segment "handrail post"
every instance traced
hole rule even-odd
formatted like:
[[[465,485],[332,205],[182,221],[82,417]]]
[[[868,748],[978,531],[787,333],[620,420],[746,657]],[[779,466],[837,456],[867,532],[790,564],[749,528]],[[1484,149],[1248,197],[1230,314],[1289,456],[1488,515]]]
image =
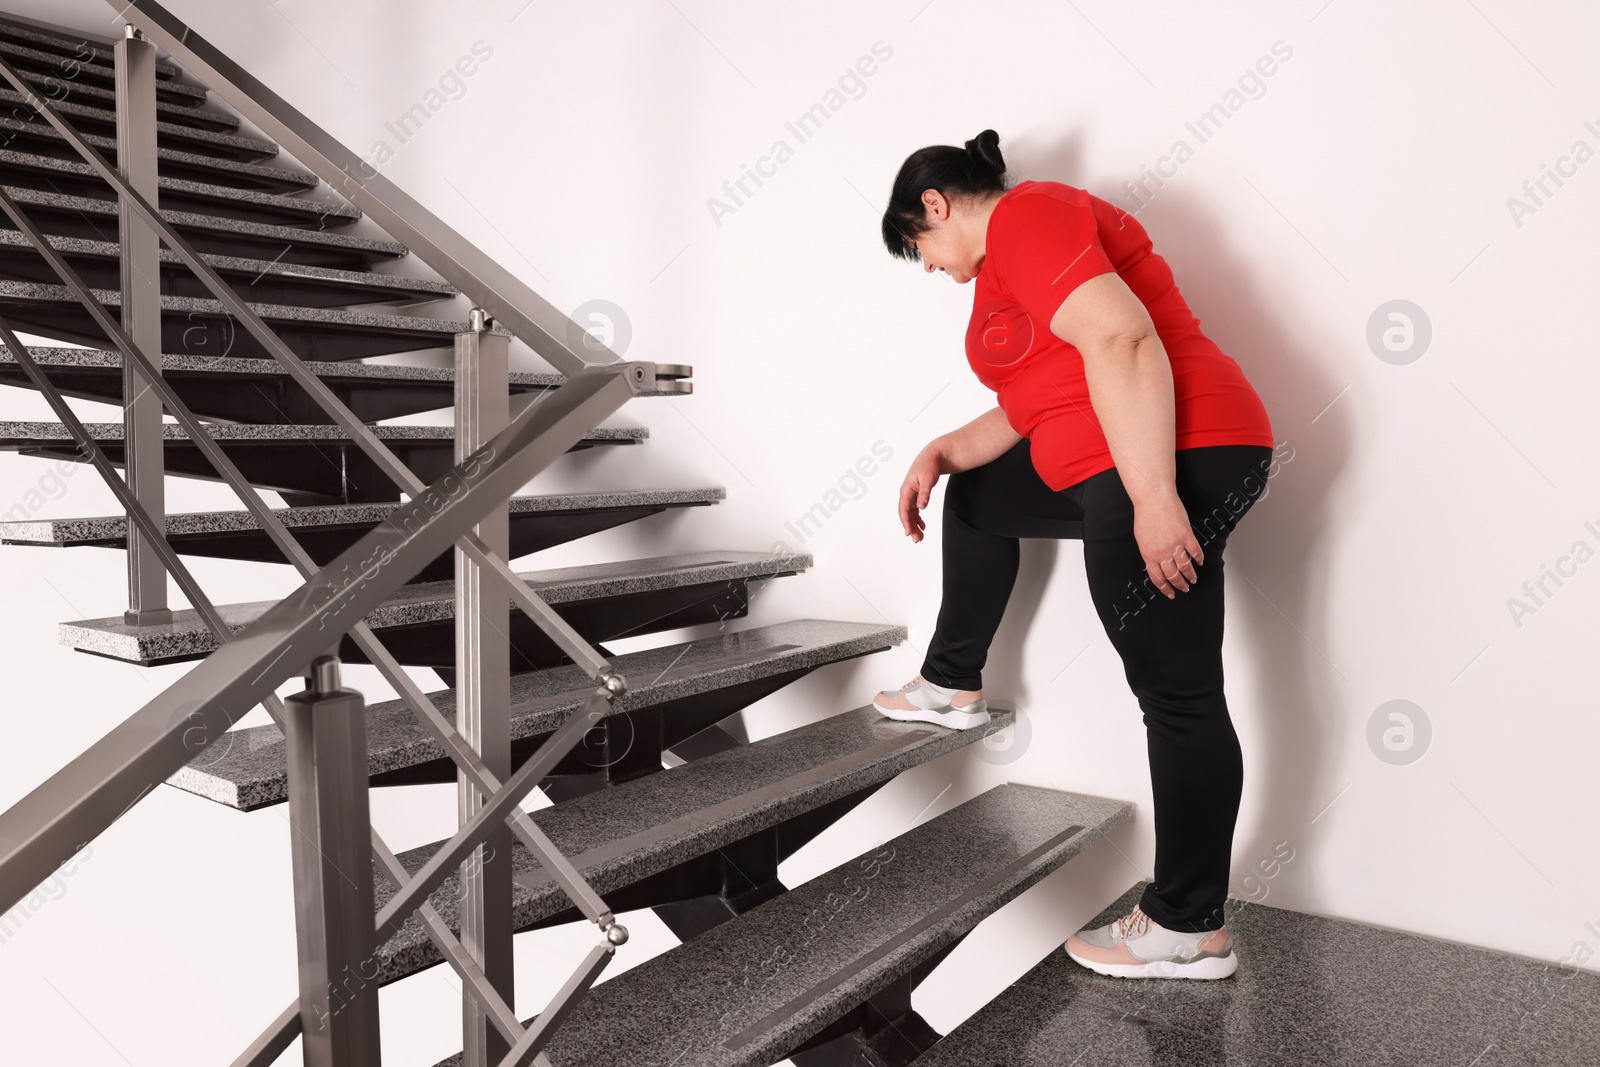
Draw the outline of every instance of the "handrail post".
[[[307,690],[283,700],[299,969],[301,1027],[305,1067],[380,1067],[378,974],[364,702],[361,694],[341,687],[338,658],[324,655],[310,664]]]
[[[118,169],[127,182],[151,203],[158,205],[155,46],[128,25],[126,36],[114,45]],[[122,327],[159,367],[162,339],[158,237],[154,228],[138,215],[125,198],[120,198]],[[138,368],[125,358],[123,369],[126,480],[138,501],[159,525],[165,524],[162,404]],[[129,599],[126,620],[137,625],[171,622],[166,573],[144,534],[129,521],[127,552]]]
[[[458,546],[454,550],[456,586],[456,726],[466,742],[479,754],[486,767],[503,782],[511,775],[509,598],[493,576]],[[460,942],[506,1003],[514,1003],[512,904],[512,831],[502,821],[461,867]],[[470,330],[455,337],[455,456],[458,463],[499,433],[509,422],[509,336],[491,331],[489,315],[480,308],[472,309]],[[494,1067],[505,1057],[510,1047],[476,1000],[463,995],[463,1067]],[[508,507],[501,503],[473,529],[490,550],[503,557],[509,556]],[[464,772],[458,776],[458,806],[461,825],[470,822],[485,800]]]

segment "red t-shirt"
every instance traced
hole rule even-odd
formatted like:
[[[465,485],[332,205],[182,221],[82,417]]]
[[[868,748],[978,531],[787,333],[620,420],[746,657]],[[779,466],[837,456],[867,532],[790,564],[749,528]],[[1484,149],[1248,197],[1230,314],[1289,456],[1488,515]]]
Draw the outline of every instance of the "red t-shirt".
[[[968,361],[979,380],[994,391],[1011,427],[1030,440],[1031,461],[1044,482],[1055,491],[1116,466],[1091,403],[1081,353],[1048,328],[1065,297],[1086,279],[1115,270],[1147,309],[1168,356],[1174,381],[1175,450],[1219,444],[1275,444],[1267,411],[1239,366],[1207,337],[1179,291],[1166,260],[1154,252],[1145,229],[1133,215],[1086,191],[1055,181],[1018,182],[997,204],[987,226],[984,263],[975,279],[974,308],[966,339]]]

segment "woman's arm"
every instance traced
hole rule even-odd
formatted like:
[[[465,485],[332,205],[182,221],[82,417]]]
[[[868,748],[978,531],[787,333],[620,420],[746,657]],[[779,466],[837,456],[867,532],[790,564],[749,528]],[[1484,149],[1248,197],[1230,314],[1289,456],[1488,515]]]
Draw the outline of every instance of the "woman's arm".
[[[1092,277],[1076,287],[1064,300],[1051,321],[1052,332],[1077,348],[1083,359],[1091,405],[1103,431],[1124,488],[1135,507],[1135,534],[1152,584],[1170,599],[1199,579],[1194,565],[1204,563],[1204,556],[1176,487],[1174,382],[1169,358],[1146,308],[1118,274],[1111,272]]]
[[[1012,427],[1002,409],[995,407],[965,425],[930,442],[924,449],[938,460],[940,473],[949,474],[956,473],[986,464],[1002,456],[1023,439]]]
[[[996,407],[958,429],[933,440],[921,450],[913,461],[900,490],[898,508],[904,532],[918,544],[926,527],[919,510],[927,507],[932,490],[941,474],[953,474],[988,463],[1009,451],[1022,438],[1010,425],[1002,409]]]
[[[1107,273],[1086,280],[1067,296],[1050,323],[1052,332],[1074,346],[1082,356],[1091,404],[1129,497],[1137,505],[1150,499],[1176,494],[1174,386],[1169,359],[1146,308],[1117,273]]]

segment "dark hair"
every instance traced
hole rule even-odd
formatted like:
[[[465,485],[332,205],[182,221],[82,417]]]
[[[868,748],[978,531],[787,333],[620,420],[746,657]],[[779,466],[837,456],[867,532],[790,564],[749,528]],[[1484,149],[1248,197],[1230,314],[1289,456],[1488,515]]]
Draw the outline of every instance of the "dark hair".
[[[1003,194],[1010,187],[1003,158],[998,146],[999,136],[993,129],[986,129],[961,148],[945,145],[926,146],[912,153],[903,164],[896,177],[882,223],[883,240],[892,256],[914,261],[920,258],[910,242],[930,229],[921,195],[928,188],[938,189],[947,199],[986,199],[994,193]]]

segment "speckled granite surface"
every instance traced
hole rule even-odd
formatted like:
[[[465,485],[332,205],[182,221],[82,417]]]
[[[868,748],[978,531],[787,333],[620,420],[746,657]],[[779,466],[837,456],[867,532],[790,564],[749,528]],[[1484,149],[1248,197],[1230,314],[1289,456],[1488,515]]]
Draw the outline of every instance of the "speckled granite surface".
[[[0,40],[0,54],[38,61],[59,69],[64,57],[49,51],[44,51],[7,40]],[[206,90],[180,83],[174,79],[175,68],[163,63],[158,70],[158,90],[203,99],[207,94]],[[95,73],[107,78],[114,77],[114,70],[110,63],[91,62],[83,64]]]
[[[196,122],[229,130],[236,130],[241,123],[237,117],[222,112],[206,109],[203,98],[191,101],[194,106],[157,99],[157,115],[180,121]],[[97,106],[115,110],[115,95],[113,90],[79,82],[70,86],[68,99],[88,101]],[[25,81],[46,89],[60,89],[61,80],[45,73],[22,70],[18,72]]]
[[[905,627],[825,620],[803,619],[714,635],[694,641],[668,644],[615,657],[613,664],[629,681],[629,691],[613,705],[617,713],[640,709],[761,678],[880,651],[906,639]],[[170,784],[228,806],[246,810],[287,800],[284,741],[276,725],[237,729],[168,780]],[[569,666],[512,675],[512,738],[539,736],[557,727],[583,706],[594,684],[579,667]],[[369,773],[375,775],[422,764],[445,757],[444,751],[401,699],[372,704],[367,715]],[[454,720],[455,690],[445,689],[428,695],[446,717]]]
[[[399,257],[407,254],[407,249],[397,242],[367,238],[336,232],[288,227],[181,211],[161,210],[160,215],[173,227],[184,230],[246,235],[302,246],[356,250],[387,256]],[[7,193],[25,210],[31,206],[70,211],[88,218],[100,218],[115,225],[119,212],[116,202],[8,186]]]
[[[391,289],[405,295],[452,297],[459,292],[447,282],[362,271],[260,260],[200,252],[200,258],[218,270],[249,274],[251,278],[267,275],[320,279],[374,289],[373,301],[386,298],[382,290]],[[52,247],[68,255],[95,256],[115,260],[120,257],[120,248],[116,243],[55,235],[46,235]],[[18,231],[0,228],[0,246],[31,247],[26,237]],[[175,252],[162,246],[159,257],[163,263],[179,264],[183,262]]]
[[[278,146],[272,142],[242,135],[175,125],[158,118],[156,125],[158,134],[178,135],[197,144],[211,145],[266,157],[278,155]],[[73,102],[69,99],[47,101],[56,112],[70,123],[83,118],[115,124],[114,111]],[[0,83],[0,101],[14,106],[8,110],[28,107],[25,98],[6,83]]]
[[[694,503],[725,499],[724,488],[687,488],[532,495],[511,498],[508,509],[511,514],[650,505]],[[7,543],[66,545],[124,540],[127,532],[126,516],[109,516],[0,522],[0,539]],[[395,507],[391,504],[342,504],[328,506],[273,509],[275,515],[290,529],[382,522]],[[253,515],[245,510],[167,515],[165,525],[168,536],[176,536],[255,530],[260,528]]]
[[[1059,949],[916,1061],[918,1067],[1054,1067],[1065,1064],[1303,1067],[1592,1067],[1600,1062],[1600,976],[1488,950],[1229,898],[1227,926],[1233,931],[1240,969],[1230,978],[1207,982],[1108,978],[1086,970]],[[1148,883],[1141,881],[1086,926],[1102,926],[1129,911]]]
[[[267,441],[347,441],[347,437],[340,427],[324,424],[261,424],[211,423],[205,428],[213,438],[220,441],[262,440]],[[65,425],[57,423],[0,422],[0,448],[25,448],[36,442],[42,443],[72,441],[71,434]],[[374,425],[367,427],[381,440],[453,440],[454,427],[429,425]],[[605,427],[594,428],[585,435],[585,440],[643,440],[649,435],[646,427]],[[84,423],[85,427],[98,441],[115,441],[123,439],[124,423]],[[174,423],[164,423],[163,438],[169,441],[188,441],[186,430]]]
[[[606,894],[867,787],[981,739],[983,730],[962,731],[885,719],[869,705],[788,732],[542,810],[534,820],[576,864],[599,893]],[[528,851],[514,845],[513,921],[519,928],[564,911],[570,902]],[[443,961],[414,916],[380,949],[380,980],[389,981]],[[449,926],[459,932],[460,881],[453,875],[429,898]],[[439,848],[437,844],[403,853],[399,858],[408,871],[415,871]],[[380,909],[396,893],[395,886],[375,868],[376,899]],[[1009,724],[1012,712],[999,711],[997,721]]]
[[[327,380],[344,379],[374,382],[426,382],[453,383],[454,373],[452,368],[422,367],[388,363],[326,362],[303,360],[311,371]],[[288,374],[275,360],[166,353],[162,367],[169,371],[268,378],[282,378]],[[97,349],[73,349],[43,346],[28,349],[44,367],[88,367],[121,368],[121,354]],[[556,372],[517,372],[509,374],[509,383],[514,393],[531,392],[560,386],[567,378]],[[637,398],[679,395],[690,390],[691,383],[658,378],[657,388],[641,390]],[[422,321],[433,325],[445,320],[420,320],[412,316],[366,316],[382,328],[393,322]],[[681,365],[657,363],[660,375],[688,372]],[[0,366],[14,365],[15,359],[0,345]],[[251,305],[264,311],[264,318],[272,318],[278,305]],[[8,285],[21,284],[0,282],[0,300],[4,297]],[[120,306],[117,294],[107,292],[108,297]],[[451,402],[447,395],[439,406],[448,407]],[[358,326],[374,323],[340,323]],[[432,332],[432,325],[423,328],[423,332]]]
[[[214,200],[222,207],[231,202],[268,206],[284,212],[304,215],[309,220],[330,219],[336,225],[357,220],[361,217],[360,211],[347,203],[336,201],[323,201],[223,186],[162,176],[158,187],[163,191],[180,191]],[[0,164],[42,173],[93,178],[97,175],[90,164],[8,149],[0,150]],[[0,101],[5,99],[4,91],[0,91]],[[112,188],[107,184],[106,190],[109,195]]]
[[[1102,798],[1012,784],[997,787],[888,841],[884,845],[593,988],[560,1027],[546,1051],[555,1067],[755,1067],[771,1063],[952,942],[1131,814],[1130,804]],[[458,1065],[459,1055],[440,1065]]]
[[[707,551],[522,572],[520,576],[550,604],[741,578],[750,579],[803,569],[813,563],[810,554],[780,554],[733,550]],[[210,630],[192,609],[175,610],[172,623],[139,627],[127,623],[119,616],[59,624],[59,643],[85,651],[138,663],[208,653],[218,647]],[[375,629],[455,618],[453,582],[443,581],[405,585],[365,619]],[[257,619],[274,601],[218,605],[218,613],[235,633]]]
[[[279,184],[310,189],[318,186],[321,182],[314,176],[304,172],[261,163],[221,159],[169,148],[157,148],[158,162],[179,163],[223,176],[236,175],[261,179]]]
[[[48,51],[65,51],[68,55],[109,68],[114,65],[114,52],[85,38],[55,33],[0,18],[0,38],[20,42],[23,46]],[[157,77],[164,80],[175,78],[182,72],[170,62],[158,60],[154,66]]]
[[[466,330],[469,323],[459,320],[381,314],[337,308],[313,308],[252,302],[249,307],[266,322],[367,327],[388,331],[439,335],[442,344],[451,344],[455,334]],[[81,305],[79,300],[68,287],[35,283],[0,281],[0,301],[9,301]],[[228,314],[218,300],[162,295],[161,302],[162,311],[223,316]],[[112,290],[91,290],[96,297],[106,308],[120,308],[120,293]],[[495,323],[494,332],[505,333],[504,328]]]
[[[454,374],[451,368],[422,367],[388,364],[348,362],[340,363],[304,361],[306,366],[319,377],[330,380],[403,381],[453,382]],[[185,371],[259,378],[284,377],[288,372],[274,360],[200,356],[168,353],[163,356],[163,370],[168,371]],[[103,350],[50,347],[29,347],[28,352],[41,366],[122,368],[122,354]],[[512,387],[552,388],[565,382],[564,375],[542,372],[512,372],[509,376]],[[9,351],[0,344],[0,365],[16,363]]]

